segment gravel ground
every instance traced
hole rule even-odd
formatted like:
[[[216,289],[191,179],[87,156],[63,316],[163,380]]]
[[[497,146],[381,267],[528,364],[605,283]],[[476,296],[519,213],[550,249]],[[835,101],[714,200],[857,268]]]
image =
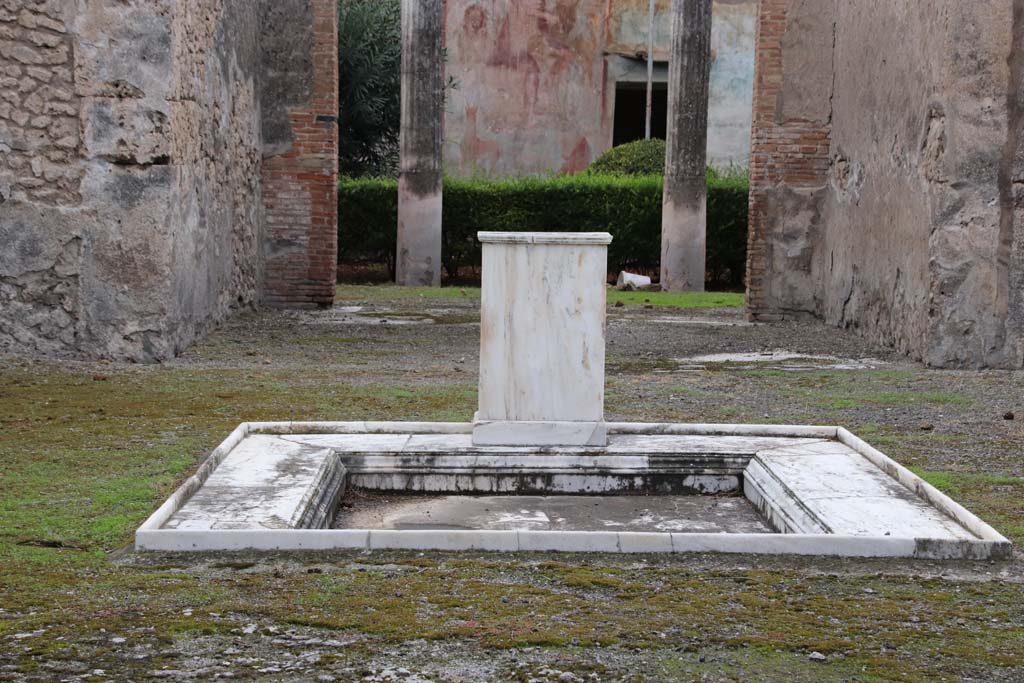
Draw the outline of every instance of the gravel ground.
[[[643,421],[838,424],[856,430],[910,466],[935,470],[1024,476],[1024,372],[932,370],[844,331],[813,321],[750,325],[740,309],[651,309],[609,307],[606,414],[609,419]],[[274,312],[242,315],[168,366],[190,368],[307,368],[313,364],[349,383],[463,384],[471,390],[476,387],[479,346],[479,301],[469,298],[411,301],[354,301],[325,312]],[[797,356],[786,360],[692,361],[711,354],[764,354],[780,350]]]

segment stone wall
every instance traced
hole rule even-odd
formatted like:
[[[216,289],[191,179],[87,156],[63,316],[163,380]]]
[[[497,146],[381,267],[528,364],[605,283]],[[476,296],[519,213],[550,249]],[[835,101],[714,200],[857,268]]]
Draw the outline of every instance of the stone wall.
[[[310,173],[324,186],[323,160],[331,139],[316,132],[315,161],[309,162],[310,149],[277,140],[265,150],[263,111],[279,113],[273,96],[261,98],[267,67],[261,47],[265,27],[250,0],[170,0],[69,2],[65,0],[0,0],[0,245],[0,350],[151,361],[172,357],[233,310],[257,303],[264,280],[263,246],[266,234],[263,202],[264,154],[286,153],[299,160],[288,173]],[[333,288],[334,205],[327,209],[331,188],[323,189],[323,199],[298,216],[304,230],[331,223],[331,237],[309,240],[332,266],[316,273]],[[333,14],[328,26],[311,29],[333,41]],[[320,127],[334,129],[333,119]]]
[[[456,176],[539,174],[580,171],[613,144],[616,83],[623,80],[639,87],[646,83],[646,61],[636,56],[647,53],[648,0],[557,0],[545,3],[511,1],[446,0],[445,17],[447,55],[446,72],[458,82],[445,107],[445,171]],[[709,112],[709,160],[720,165],[746,163],[749,152],[750,106],[754,63],[753,44],[757,0],[715,0],[712,42],[713,58]],[[664,85],[671,23],[671,0],[657,0],[655,58],[660,62],[654,78]]]
[[[82,100],[75,86],[72,39],[68,34],[69,13],[60,1],[27,6],[16,0],[1,0],[0,5],[0,246],[0,349],[14,347],[46,352],[73,347],[85,329],[80,323],[79,294],[83,245],[82,234],[69,225],[61,230],[35,228],[42,220],[54,226],[66,224],[81,203],[81,187],[86,170],[80,160],[82,130],[78,119]]]
[[[1001,211],[1000,235],[1002,248],[1001,257],[1006,258],[1006,250],[1009,275],[1007,279],[1009,308],[1007,329],[1010,352],[1010,366],[1024,367],[1024,48],[1024,0],[1016,0],[1013,4],[1012,41],[1016,48],[1011,54],[1008,64],[1009,78],[1007,103],[1009,133],[1000,166],[999,186]],[[1015,352],[1017,360],[1012,360]]]
[[[811,1],[796,3],[792,0],[762,0],[757,32],[750,173],[751,194],[747,284],[749,310],[760,319],[814,313],[819,309],[821,292],[812,278],[811,267],[822,223],[820,205],[827,187],[830,153],[832,78],[833,6]]]
[[[261,279],[259,253],[262,236],[260,198],[261,124],[257,95],[260,77],[260,25],[249,0],[190,0],[176,3],[172,26],[174,67],[171,82],[170,162],[174,172],[171,221],[171,298],[168,317],[177,352],[234,309],[251,306],[257,299]]]
[[[79,3],[52,0],[3,0],[0,11],[0,66],[6,78],[0,118],[0,243],[0,349],[150,360],[172,356],[233,307],[251,303],[256,296],[255,247],[258,240],[258,179],[252,173],[259,160],[258,110],[254,103],[257,25],[247,17],[245,0],[202,0],[183,5],[166,0],[127,4],[113,0]]]
[[[950,0],[933,3],[824,3],[807,0],[762,0],[757,42],[758,64],[755,82],[748,307],[756,320],[815,315],[936,366],[1024,366],[1021,186],[1021,20],[1020,0],[967,3]]]

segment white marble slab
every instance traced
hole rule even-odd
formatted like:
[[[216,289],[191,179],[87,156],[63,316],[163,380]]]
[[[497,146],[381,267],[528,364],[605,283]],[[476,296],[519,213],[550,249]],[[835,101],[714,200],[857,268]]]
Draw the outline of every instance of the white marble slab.
[[[773,502],[781,506],[797,506],[820,522],[828,533],[845,536],[861,536],[971,540],[979,540],[960,524],[920,498],[851,448],[833,442],[823,454],[821,445],[804,453],[791,449],[761,453],[756,458],[774,479],[784,487],[789,499],[778,499]]]
[[[483,244],[481,318],[480,386],[477,419],[480,423],[537,422],[565,422],[599,423],[603,421],[604,393],[607,247],[612,237],[603,233],[479,233]],[[535,445],[543,433],[524,428],[522,442],[488,425],[481,425],[477,432],[480,444],[502,443]],[[580,430],[554,429],[548,435],[550,445],[579,444]]]
[[[603,447],[608,440],[606,425],[602,422],[589,422],[581,421],[571,422],[561,421],[523,422],[499,421],[493,422],[479,421],[475,424],[472,439],[475,446],[545,446],[550,445]]]
[[[338,458],[330,449],[311,447],[257,434],[241,441],[210,475],[203,485],[162,526],[166,529],[190,530],[243,529],[295,529],[303,519],[311,517],[309,507],[319,505],[320,492],[312,490],[325,483],[324,464],[330,457]]]
[[[619,539],[620,534],[616,532],[594,531],[552,531],[518,530],[519,550],[524,551],[600,552],[613,553],[620,552]]]
[[[758,452],[791,447],[804,448],[812,445],[830,443],[817,437],[788,437],[779,432],[778,436],[687,434],[683,433],[648,434],[629,433],[609,435],[605,446],[596,451],[594,447],[575,446],[539,448],[531,454],[513,446],[491,446],[474,444],[471,434],[414,434],[408,435],[291,433],[277,438],[317,448],[331,448],[341,453],[355,452],[376,453],[431,453],[520,454],[524,457],[549,456],[560,453],[575,454],[582,452],[598,453],[603,457],[630,454],[691,454],[752,455]]]
[[[555,245],[586,246],[608,246],[612,241],[612,236],[605,232],[521,232],[479,231],[477,240],[484,244]]]

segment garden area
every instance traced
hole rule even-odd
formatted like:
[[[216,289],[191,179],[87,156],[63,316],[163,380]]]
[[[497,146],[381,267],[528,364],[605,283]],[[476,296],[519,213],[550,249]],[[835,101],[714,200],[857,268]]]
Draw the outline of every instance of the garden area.
[[[581,173],[497,176],[480,174],[444,178],[442,267],[445,283],[479,283],[480,245],[474,238],[479,231],[533,231],[608,232],[614,237],[608,256],[611,279],[622,269],[657,277],[661,255],[663,186],[666,146],[664,139],[653,138],[619,145],[598,156]],[[389,0],[380,3],[352,2],[342,4],[340,47],[341,70],[339,222],[338,232],[340,279],[349,282],[394,281],[398,206],[398,146],[400,123],[400,3]],[[709,167],[707,177],[707,288],[724,291],[742,291],[744,282],[748,226],[748,169],[731,165],[723,169]],[[446,98],[460,90],[458,79],[450,76],[445,84]]]
[[[60,121],[23,114],[32,131],[5,147],[6,114],[0,114],[0,195],[0,237],[0,390],[0,680],[21,683],[136,681],[257,681],[297,683],[1024,683],[1024,324],[1013,205],[1015,136],[996,115],[1007,93],[962,106],[993,78],[927,55],[854,61],[888,21],[924,46],[935,24],[998,43],[997,20],[1024,36],[1024,14],[950,3],[915,14],[877,4],[873,13],[773,0],[685,3],[707,30],[679,41],[683,2],[642,3],[648,33],[640,46],[633,2],[544,2],[273,0],[254,13],[243,3],[76,3],[0,2],[1,66],[47,93]],[[624,127],[638,132],[655,109],[655,69],[678,76],[684,47],[711,59],[711,10],[743,46],[715,51],[719,88],[754,85],[755,139],[779,155],[768,184],[754,142],[731,163],[691,162],[683,179],[658,136],[608,147],[624,126],[603,104],[636,104]],[[443,217],[433,184],[418,197],[427,277],[403,283],[436,284],[439,239],[443,286],[396,286],[401,158],[401,71],[438,128],[457,122],[469,142],[445,175],[432,165],[425,186],[443,177]],[[684,220],[706,215],[707,256],[675,290],[609,287],[619,270],[659,278],[666,217],[686,190]],[[518,131],[536,131],[554,101],[591,128],[532,139],[537,167],[518,172]],[[489,129],[457,97],[467,82],[435,72],[456,58],[491,75],[471,85],[493,98]],[[957,49],[933,40],[957,60],[1024,78],[1024,63],[977,43]],[[926,87],[968,93],[947,108],[921,97],[896,61],[913,73],[961,74]],[[334,275],[334,123],[339,126],[338,274]],[[80,125],[48,151],[26,150],[45,128]],[[429,519],[430,505],[453,500],[484,513]],[[236,118],[251,126],[257,141],[220,149]],[[899,104],[873,80],[911,91],[912,105]],[[576,525],[535,512],[569,508],[585,521]],[[513,237],[478,231],[611,234]],[[402,61],[402,43],[440,59]],[[663,46],[655,50],[655,10],[661,7]],[[263,156],[261,131],[283,136]],[[67,156],[81,178],[50,165]],[[964,146],[963,129],[993,149]],[[404,518],[388,506],[426,506]],[[441,47],[448,15],[460,23]],[[339,93],[340,114],[321,110]],[[152,62],[174,52],[165,73]]]
[[[480,247],[474,236],[480,231],[556,231],[609,232],[614,238],[609,250],[609,271],[614,274],[621,270],[656,275],[660,258],[662,222],[662,176],[648,172],[638,175],[608,171],[598,171],[571,176],[493,180],[481,179],[450,179],[445,182],[442,258],[447,281],[458,282],[479,277]],[[366,178],[341,181],[339,197],[339,254],[343,265],[386,264],[386,275],[393,277],[396,239],[398,184],[394,179]],[[707,282],[710,289],[741,291],[746,260],[748,180],[742,171],[722,173],[712,170],[708,173]],[[664,151],[664,142],[654,141],[640,145]]]
[[[135,528],[242,420],[469,420],[476,409],[479,290],[340,286],[336,309],[323,312],[265,312],[240,315],[175,361],[153,366],[3,358],[0,373],[0,678],[14,681],[107,680],[112,673],[131,680],[430,681],[710,681],[1013,682],[1024,678],[1024,613],[1020,558],[995,564],[736,556],[637,556],[360,551],[302,554],[137,555],[129,550]],[[738,296],[713,293],[684,295],[636,292],[609,295],[607,414],[609,419],[694,422],[844,424],[961,501],[1017,543],[1024,542],[1024,473],[1019,456],[1023,421],[1005,417],[1024,403],[1019,373],[931,371],[837,329],[814,323],[746,324]],[[763,351],[786,349],[795,357],[783,361]],[[712,350],[731,358],[704,358]]]

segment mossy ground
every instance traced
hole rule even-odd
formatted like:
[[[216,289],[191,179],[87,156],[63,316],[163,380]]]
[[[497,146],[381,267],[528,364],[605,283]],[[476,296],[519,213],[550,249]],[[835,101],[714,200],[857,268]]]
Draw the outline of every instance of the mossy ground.
[[[432,680],[557,680],[557,670],[604,680],[851,681],[1024,680],[1024,595],[1021,559],[992,565],[767,558],[563,556],[412,553],[196,557],[124,555],[135,528],[237,423],[244,420],[309,419],[468,420],[475,405],[475,327],[445,322],[397,328],[328,323],[314,315],[265,314],[240,317],[174,362],[157,367],[0,359],[0,680],[168,678],[174,670],[202,680],[230,671],[236,680],[314,680],[323,675],[354,681],[389,663],[429,674]],[[710,368],[698,373],[672,370],[689,348],[717,343],[759,349],[783,339],[811,354],[814,344],[859,348],[860,342],[834,331],[783,327],[702,329],[644,321],[642,303],[632,304],[625,325],[610,324],[608,411],[615,418],[642,420],[837,423],[849,426],[944,489],[1020,544],[1024,539],[1024,476],[1020,445],[1024,398],[1020,373],[943,373],[900,361],[883,370],[784,372]],[[383,309],[408,310],[409,293],[391,288],[342,289],[342,298]],[[468,292],[455,317],[471,319],[474,293]],[[828,656],[824,665],[808,660],[811,651]]]

